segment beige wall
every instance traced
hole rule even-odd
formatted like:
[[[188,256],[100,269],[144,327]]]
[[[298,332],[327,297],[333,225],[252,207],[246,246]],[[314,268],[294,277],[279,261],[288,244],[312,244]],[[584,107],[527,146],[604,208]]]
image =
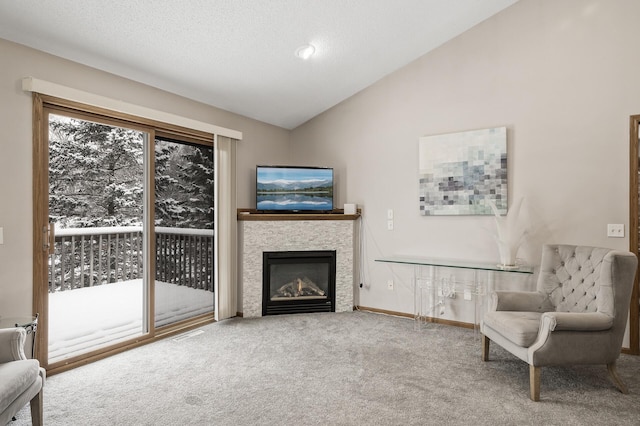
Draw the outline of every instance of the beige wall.
[[[413,311],[410,280],[404,268],[384,266],[373,261],[379,256],[404,254],[498,262],[498,252],[492,237],[494,223],[491,217],[424,217],[419,214],[417,175],[418,140],[420,136],[500,126],[508,126],[509,198],[524,197],[530,232],[528,244],[520,254],[528,263],[539,264],[540,247],[544,242],[597,245],[627,250],[630,239],[606,238],[606,223],[624,223],[628,228],[629,194],[629,115],[640,114],[640,57],[637,53],[637,42],[640,38],[640,3],[636,0],[523,0],[292,131],[293,160],[336,167],[338,203],[355,202],[364,208],[364,288],[359,291],[359,305],[406,312]],[[386,231],[386,209],[395,210],[395,230]],[[396,291],[387,291],[386,280],[396,279]]]
[[[525,219],[530,225],[530,239],[519,255],[532,264],[538,263],[541,243],[561,242],[627,249],[629,240],[606,238],[606,223],[628,223],[628,116],[640,113],[640,86],[636,83],[640,61],[634,42],[640,39],[640,3],[635,0],[522,0],[506,10],[290,132],[11,43],[0,39],[0,227],[4,227],[4,244],[0,246],[0,315],[18,315],[31,310],[31,96],[20,89],[21,78],[30,76],[242,131],[245,139],[238,146],[238,207],[254,207],[254,170],[256,163],[294,163],[333,166],[336,171],[338,208],[345,202],[356,202],[364,208],[363,289],[356,291],[356,304],[411,313],[413,306],[409,273],[404,268],[390,268],[373,261],[377,257],[394,254],[415,254],[444,258],[498,261],[498,251],[492,239],[494,225],[492,217],[421,217],[418,210],[417,153],[419,136],[498,126],[508,127],[510,198],[525,197]],[[386,209],[394,209],[395,230],[386,231]],[[464,320],[464,309],[453,307],[447,314]],[[397,281],[394,292],[386,289],[388,278]],[[526,287],[531,282],[516,281]]]
[[[4,230],[4,244],[0,246],[0,316],[16,316],[31,312],[32,298],[32,155],[31,94],[21,91],[21,81],[23,77],[30,76],[82,90],[232,129],[243,132],[243,140],[237,146],[237,169],[238,207],[250,207],[253,201],[252,188],[255,163],[276,163],[287,160],[289,155],[289,131],[208,106],[128,80],[43,53],[0,39],[0,225]]]

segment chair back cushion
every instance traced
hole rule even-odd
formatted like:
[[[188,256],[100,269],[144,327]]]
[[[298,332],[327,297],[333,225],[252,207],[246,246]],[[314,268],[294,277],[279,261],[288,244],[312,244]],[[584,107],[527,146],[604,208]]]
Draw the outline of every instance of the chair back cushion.
[[[599,312],[614,316],[614,302],[611,282],[604,282],[602,278],[610,275],[610,271],[603,271],[603,262],[606,256],[614,250],[609,249],[583,246],[563,245],[544,245],[543,250],[538,285],[538,291],[548,295],[549,300],[557,312]]]
[[[10,328],[0,329],[0,363],[23,359],[27,359],[24,353],[24,346],[26,335],[25,329],[21,327],[17,327],[15,328]]]

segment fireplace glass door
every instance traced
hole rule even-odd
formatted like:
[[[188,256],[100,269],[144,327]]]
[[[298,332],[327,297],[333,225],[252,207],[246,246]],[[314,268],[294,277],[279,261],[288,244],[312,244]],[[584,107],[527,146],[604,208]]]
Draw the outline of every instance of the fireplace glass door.
[[[310,312],[335,312],[335,251],[300,251],[296,252],[287,251],[283,252],[263,252],[263,315]]]

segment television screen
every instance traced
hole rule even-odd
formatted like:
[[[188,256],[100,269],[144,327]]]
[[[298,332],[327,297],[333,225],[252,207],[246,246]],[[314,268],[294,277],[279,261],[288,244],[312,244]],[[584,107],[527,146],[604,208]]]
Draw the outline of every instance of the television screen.
[[[256,166],[256,209],[260,211],[288,212],[308,212],[331,211],[333,207],[333,169],[320,167],[263,166]]]

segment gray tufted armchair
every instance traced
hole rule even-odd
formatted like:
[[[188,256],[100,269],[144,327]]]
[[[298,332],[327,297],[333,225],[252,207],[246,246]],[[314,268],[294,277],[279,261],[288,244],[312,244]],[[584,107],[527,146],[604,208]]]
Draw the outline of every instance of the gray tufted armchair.
[[[536,292],[494,292],[491,296],[491,305],[481,324],[483,346],[482,351],[483,361],[488,361],[490,340],[495,342],[530,365],[530,399],[538,402],[540,395],[540,377],[541,367],[555,365],[588,364],[606,364],[611,377],[617,388],[623,393],[627,393],[627,388],[617,374],[616,361],[620,354],[630,303],[632,289],[637,267],[637,258],[633,253],[601,248],[566,245],[545,245],[543,250]]]

